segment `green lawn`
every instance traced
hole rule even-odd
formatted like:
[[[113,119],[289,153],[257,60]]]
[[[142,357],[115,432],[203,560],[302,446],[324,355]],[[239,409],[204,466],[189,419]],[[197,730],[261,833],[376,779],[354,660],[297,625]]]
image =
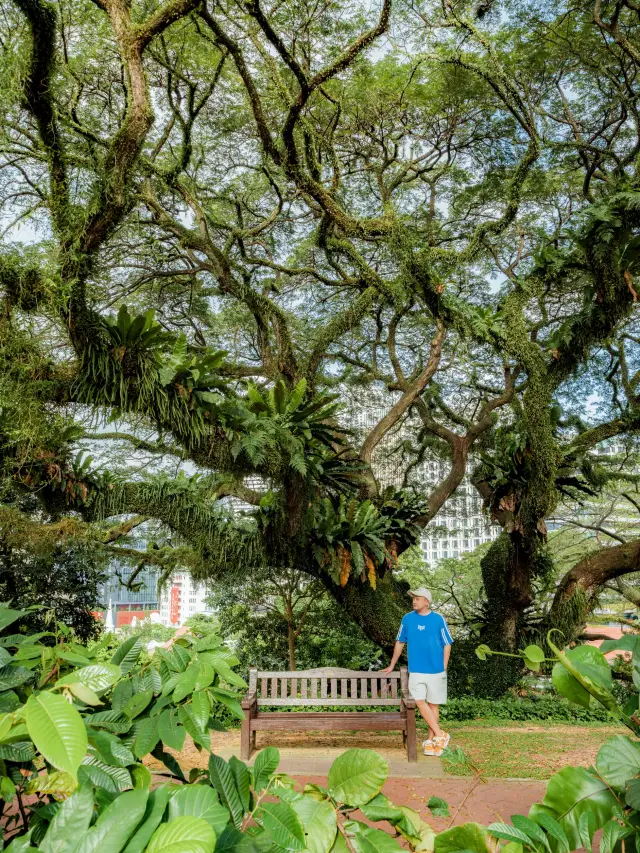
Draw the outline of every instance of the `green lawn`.
[[[544,723],[495,722],[479,721],[449,723],[447,729],[451,734],[451,748],[461,747],[469,759],[478,769],[481,775],[488,777],[546,779],[568,764],[587,766],[593,764],[599,749],[606,739],[616,734],[626,733],[625,729],[605,724],[575,725]],[[469,767],[453,764],[445,759],[445,770],[452,775],[473,775],[474,771]]]

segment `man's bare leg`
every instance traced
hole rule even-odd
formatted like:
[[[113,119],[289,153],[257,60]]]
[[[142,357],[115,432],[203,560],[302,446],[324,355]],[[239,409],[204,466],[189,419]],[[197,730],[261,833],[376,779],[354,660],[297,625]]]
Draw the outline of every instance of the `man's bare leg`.
[[[428,703],[429,707],[433,713],[437,722],[439,723],[439,708],[440,706],[436,704]],[[429,732],[429,739],[433,739],[435,733],[430,725]]]
[[[439,714],[433,712],[434,705],[429,705],[425,700],[416,700],[416,706],[424,720],[426,721],[429,727],[429,733],[430,737],[440,737],[444,734],[438,723]]]

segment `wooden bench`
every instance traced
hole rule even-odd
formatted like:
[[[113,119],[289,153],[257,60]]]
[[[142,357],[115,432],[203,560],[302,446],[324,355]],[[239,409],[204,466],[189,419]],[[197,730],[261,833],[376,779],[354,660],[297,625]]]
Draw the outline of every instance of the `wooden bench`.
[[[401,730],[409,762],[417,761],[415,702],[409,695],[407,668],[387,674],[327,668],[290,672],[260,672],[254,668],[250,669],[248,692],[241,704],[245,714],[241,732],[241,758],[249,759],[255,746],[256,732],[260,730]],[[311,706],[346,706],[344,711],[291,712],[283,711],[262,712],[266,707],[307,707]],[[354,706],[383,707],[396,710],[372,711],[356,711],[347,709]]]

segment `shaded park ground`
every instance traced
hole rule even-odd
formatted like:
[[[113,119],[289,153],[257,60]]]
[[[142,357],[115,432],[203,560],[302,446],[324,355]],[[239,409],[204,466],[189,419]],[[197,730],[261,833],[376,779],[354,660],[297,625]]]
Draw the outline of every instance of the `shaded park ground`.
[[[274,746],[282,752],[280,770],[293,776],[301,786],[309,782],[324,784],[329,765],[344,750],[355,747],[374,749],[389,762],[389,777],[383,790],[395,803],[416,809],[437,829],[472,820],[487,824],[497,820],[508,820],[513,813],[527,813],[531,805],[544,797],[545,780],[568,764],[587,766],[592,765],[602,743],[609,737],[622,731],[619,727],[600,725],[575,725],[515,723],[497,725],[482,721],[449,724],[453,747],[461,747],[478,774],[470,766],[421,757],[416,765],[407,763],[400,734],[385,732],[364,733],[360,732],[258,732],[257,751],[267,746]],[[212,732],[212,751],[227,759],[233,754],[239,755],[240,730],[231,730],[223,733]],[[188,739],[180,755],[174,752],[184,770],[207,766],[207,754],[196,750]],[[450,806],[450,818],[433,819],[427,812],[426,804],[431,796],[442,797]],[[150,758],[149,763],[154,770],[156,763]]]

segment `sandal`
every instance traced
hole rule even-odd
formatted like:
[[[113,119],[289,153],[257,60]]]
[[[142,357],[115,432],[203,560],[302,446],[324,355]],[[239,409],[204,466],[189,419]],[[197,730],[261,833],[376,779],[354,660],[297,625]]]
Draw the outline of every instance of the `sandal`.
[[[437,751],[437,754],[441,754],[447,747],[450,741],[450,734],[443,732],[443,734],[439,737],[434,738],[434,745]]]

